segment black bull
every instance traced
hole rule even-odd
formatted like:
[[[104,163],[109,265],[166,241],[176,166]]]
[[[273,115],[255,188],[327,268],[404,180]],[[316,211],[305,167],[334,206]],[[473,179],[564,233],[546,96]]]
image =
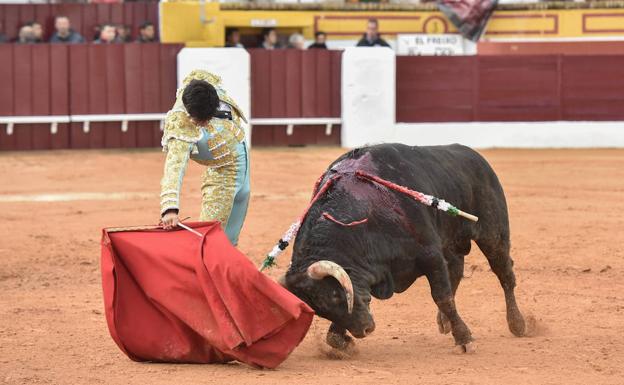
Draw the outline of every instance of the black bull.
[[[452,332],[456,344],[464,351],[472,350],[470,331],[457,312],[454,297],[464,271],[464,257],[469,253],[473,239],[488,260],[504,291],[509,329],[516,337],[525,334],[525,323],[516,303],[514,292],[515,281],[510,254],[510,239],[507,209],[504,193],[496,175],[484,158],[469,148],[458,145],[427,147],[411,147],[399,144],[383,144],[353,150],[340,157],[328,168],[316,190],[333,177],[339,176],[310,208],[301,226],[295,242],[291,265],[282,281],[286,288],[310,305],[318,315],[332,321],[326,341],[335,348],[345,348],[353,341],[346,334],[347,329],[354,337],[363,338],[374,330],[375,324],[369,309],[370,298],[387,299],[411,286],[418,277],[425,276],[429,283],[433,299],[439,309],[437,321],[441,333]],[[355,171],[362,171],[409,188],[444,199],[460,209],[480,217],[477,223],[425,206],[400,193],[358,177]],[[351,301],[348,294],[352,285],[353,297]]]

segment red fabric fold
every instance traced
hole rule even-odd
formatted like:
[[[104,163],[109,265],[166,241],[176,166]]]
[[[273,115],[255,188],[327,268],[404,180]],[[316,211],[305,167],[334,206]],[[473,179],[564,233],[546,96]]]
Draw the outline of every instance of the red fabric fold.
[[[101,267],[106,317],[111,337],[132,360],[145,361],[201,363],[220,363],[236,360],[258,367],[274,368],[284,361],[305,336],[313,318],[313,311],[303,302],[262,273],[240,252],[229,241],[217,222],[186,224],[203,234],[201,238],[186,230],[165,231],[157,228],[134,229],[130,230],[108,229],[103,230]]]

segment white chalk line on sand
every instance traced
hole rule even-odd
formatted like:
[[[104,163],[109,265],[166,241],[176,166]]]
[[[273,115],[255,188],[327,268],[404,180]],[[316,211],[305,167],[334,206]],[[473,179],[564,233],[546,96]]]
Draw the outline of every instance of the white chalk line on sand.
[[[61,202],[84,201],[114,201],[144,199],[158,199],[158,194],[142,192],[77,192],[73,193],[57,193],[35,194],[0,194],[0,203],[19,203],[42,202]],[[252,198],[263,200],[277,201],[295,198],[309,197],[310,193],[306,192],[304,193],[301,192],[293,194],[263,194],[265,193],[252,194]]]
[[[122,200],[145,199],[154,198],[158,195],[153,193],[133,192],[78,192],[76,193],[59,193],[37,194],[20,194],[0,195],[0,203],[33,202],[59,202],[82,201],[107,201]]]

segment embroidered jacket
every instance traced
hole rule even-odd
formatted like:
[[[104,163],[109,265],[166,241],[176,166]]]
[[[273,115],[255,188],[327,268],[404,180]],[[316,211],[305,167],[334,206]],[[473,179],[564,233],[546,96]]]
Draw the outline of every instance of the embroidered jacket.
[[[244,132],[241,126],[241,121],[247,121],[237,104],[226,93],[221,86],[221,78],[204,70],[193,70],[183,81],[183,85],[176,91],[176,101],[172,109],[167,113],[161,142],[163,151],[167,153],[166,158],[163,177],[161,181],[161,214],[170,209],[179,209],[180,191],[184,174],[190,158],[199,163],[214,168],[224,167],[234,162],[234,147],[244,141]],[[232,120],[213,118],[206,127],[200,127],[193,123],[182,102],[182,93],[191,80],[205,80],[216,88],[221,103],[220,110],[229,110],[232,114]]]

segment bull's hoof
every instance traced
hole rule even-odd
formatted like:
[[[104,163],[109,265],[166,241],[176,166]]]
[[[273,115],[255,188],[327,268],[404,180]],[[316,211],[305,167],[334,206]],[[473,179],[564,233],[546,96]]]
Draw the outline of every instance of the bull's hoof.
[[[436,319],[438,326],[439,332],[442,334],[447,334],[451,332],[451,324],[450,322],[444,314],[440,312],[438,312],[437,319]]]
[[[509,328],[512,334],[518,337],[527,336],[527,329],[525,321],[522,315],[519,311],[510,311],[507,315],[507,320]]]
[[[350,348],[348,347],[354,348],[355,343],[351,337],[345,334],[336,333],[331,331],[329,331],[327,335],[326,340],[327,344],[333,348],[340,350],[346,350]]]
[[[476,344],[473,342],[469,342],[469,343],[461,345],[456,345],[456,352],[460,354],[472,354],[476,353]]]

